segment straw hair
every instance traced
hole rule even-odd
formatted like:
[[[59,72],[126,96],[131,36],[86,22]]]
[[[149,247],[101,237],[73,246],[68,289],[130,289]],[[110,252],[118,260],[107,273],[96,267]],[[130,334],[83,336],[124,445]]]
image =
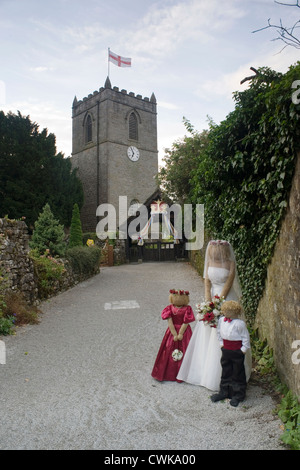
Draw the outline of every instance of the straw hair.
[[[221,308],[221,312],[225,315],[230,315],[235,316],[237,317],[241,315],[242,309],[241,305],[237,302],[232,300],[228,301],[226,301],[222,304]]]
[[[174,305],[179,307],[180,306],[185,306],[189,304],[189,295],[185,294],[178,294],[170,293],[169,298],[169,302]]]

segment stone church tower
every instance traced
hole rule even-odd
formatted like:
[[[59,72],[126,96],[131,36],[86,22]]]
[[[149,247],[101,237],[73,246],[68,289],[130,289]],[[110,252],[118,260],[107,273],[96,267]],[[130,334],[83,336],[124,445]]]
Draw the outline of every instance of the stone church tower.
[[[113,204],[118,215],[119,196],[127,196],[128,207],[134,204],[142,204],[151,197],[157,188],[155,177],[158,171],[157,126],[156,97],[153,93],[150,99],[115,87],[112,87],[108,77],[103,87],[79,101],[75,97],[73,103],[72,124],[72,166],[78,168],[78,175],[83,184],[85,201],[81,213],[83,231],[95,231],[97,223],[96,210],[99,205],[105,203]]]

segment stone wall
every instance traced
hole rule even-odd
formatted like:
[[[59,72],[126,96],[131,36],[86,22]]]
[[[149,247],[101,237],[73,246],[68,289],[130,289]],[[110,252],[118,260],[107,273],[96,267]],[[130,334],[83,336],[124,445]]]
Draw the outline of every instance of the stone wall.
[[[269,266],[264,294],[259,304],[256,319],[256,326],[262,339],[267,339],[268,343],[273,350],[276,367],[283,382],[296,394],[300,397],[300,153],[297,162],[287,212],[282,224],[280,235],[277,241],[273,258]]]
[[[28,303],[33,304],[46,297],[55,295],[67,289],[99,272],[88,273],[82,274],[74,272],[70,263],[68,260],[61,260],[64,265],[64,271],[60,278],[52,280],[49,289],[49,293],[45,290],[41,289],[41,285],[39,284],[32,259],[29,256],[29,238],[27,226],[24,221],[4,219],[0,219],[0,276],[4,276],[5,289],[23,293],[25,298]]]
[[[29,237],[27,227],[24,221],[11,220],[5,219],[0,219],[0,265],[1,275],[5,278],[8,288],[15,291],[17,290],[23,292],[24,296],[28,302],[32,303],[37,299],[38,293],[37,284],[34,272],[33,261],[28,257],[29,243]]]
[[[126,249],[125,240],[120,240],[116,239],[115,242],[115,244],[113,252],[113,261],[114,265],[119,265],[124,264],[127,262],[126,257]]]

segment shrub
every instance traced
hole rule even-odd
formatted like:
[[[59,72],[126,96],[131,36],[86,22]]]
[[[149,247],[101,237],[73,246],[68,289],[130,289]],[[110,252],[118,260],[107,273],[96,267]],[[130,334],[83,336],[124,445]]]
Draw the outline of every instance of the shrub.
[[[84,246],[78,246],[68,249],[66,253],[66,256],[70,263],[74,272],[81,275],[86,276],[98,273],[100,264],[101,253],[101,249],[95,245],[90,247]]]
[[[30,251],[30,256],[33,261],[35,271],[38,281],[38,289],[40,298],[46,298],[50,295],[56,290],[57,284],[61,282],[64,274],[66,270],[62,259],[55,258],[50,255],[49,250],[45,251],[44,255],[40,256],[38,249]]]
[[[280,402],[274,411],[282,421],[281,429],[284,431],[280,438],[291,450],[300,450],[300,402],[298,397],[294,395],[292,391],[288,389],[286,385],[281,382],[275,367],[273,357],[273,353],[267,344],[266,340],[259,340],[258,331],[251,331],[251,344],[253,364],[253,371],[251,379],[253,381],[257,376],[256,380],[260,385],[268,390],[272,397]]]
[[[6,305],[4,309],[5,315],[7,317],[13,317],[14,321],[14,325],[36,324],[40,321],[38,316],[40,312],[38,308],[32,305],[28,305],[22,293],[10,291],[5,296],[5,301]]]
[[[8,316],[8,318],[5,314],[6,303],[5,296],[5,290],[7,286],[6,278],[4,277],[3,276],[1,270],[0,272],[0,335],[8,335],[12,333],[14,324],[14,317],[12,316]]]
[[[86,245],[88,240],[90,239],[94,241],[94,243],[96,242],[97,238],[97,234],[94,232],[85,232],[82,237],[83,241],[83,245],[85,246]]]
[[[4,335],[4,336],[12,334],[15,320],[14,316],[3,317],[1,313],[0,316],[0,335]]]
[[[74,204],[72,215],[71,225],[70,229],[70,233],[69,248],[73,248],[75,246],[82,246],[83,242],[82,241],[83,236],[82,232],[82,228],[80,219],[80,215],[79,208],[77,204]]]
[[[40,255],[44,254],[46,250],[50,251],[51,255],[55,256],[56,255],[61,256],[65,253],[64,232],[63,226],[55,219],[51,211],[49,204],[46,204],[43,209],[42,214],[41,212],[38,219],[35,223],[32,239],[30,243],[30,247],[38,251]]]
[[[281,437],[281,439],[285,444],[289,445],[292,450],[300,450],[300,404],[298,398],[289,390],[282,400],[279,407],[278,415],[284,424],[284,433]]]

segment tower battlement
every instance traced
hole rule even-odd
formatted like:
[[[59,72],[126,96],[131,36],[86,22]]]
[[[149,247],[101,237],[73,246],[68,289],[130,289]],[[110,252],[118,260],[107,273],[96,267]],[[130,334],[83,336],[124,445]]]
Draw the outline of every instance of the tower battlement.
[[[123,89],[120,90],[117,86],[112,87],[111,84],[110,79],[107,77],[104,87],[102,87],[98,90],[96,90],[92,93],[78,101],[76,95],[74,98],[72,107],[73,111],[73,115],[77,113],[81,107],[82,104],[88,102],[96,100],[106,99],[103,93],[106,90],[111,90],[112,92],[127,96],[142,101],[156,105],[157,101],[154,93],[152,93],[150,99],[139,94],[136,95],[134,92],[127,92],[127,90]]]

